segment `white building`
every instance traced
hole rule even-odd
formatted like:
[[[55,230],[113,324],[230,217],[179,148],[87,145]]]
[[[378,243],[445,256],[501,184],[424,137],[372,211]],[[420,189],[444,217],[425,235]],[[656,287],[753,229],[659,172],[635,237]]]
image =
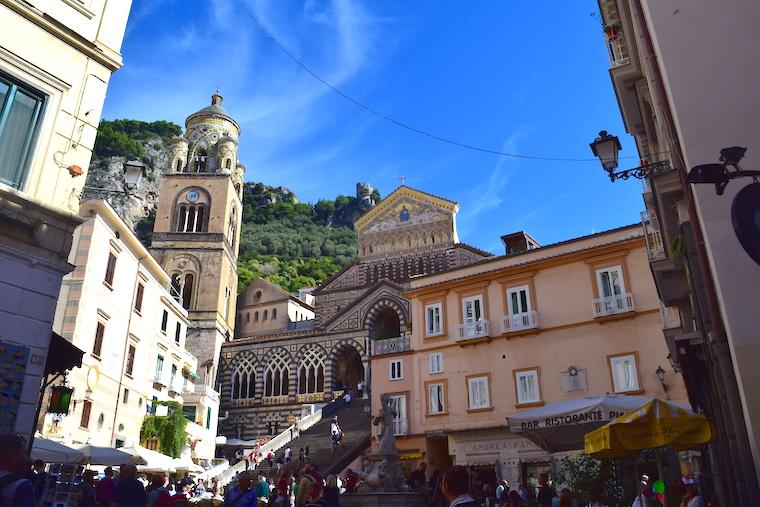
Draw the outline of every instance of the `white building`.
[[[0,294],[0,347],[17,355],[15,367],[21,370],[20,381],[6,384],[0,395],[11,400],[12,407],[0,416],[0,431],[16,431],[28,437],[32,434],[51,338],[51,326],[62,277],[73,268],[67,262],[74,229],[80,222],[77,211],[110,75],[122,65],[120,49],[132,0],[0,0]],[[74,357],[68,364],[77,364]]]
[[[166,414],[167,408],[154,402],[172,400],[179,403],[189,421],[187,430],[194,449],[193,457],[213,458],[219,402],[217,394],[196,382],[197,359],[187,351],[185,341],[189,323],[186,310],[169,293],[170,278],[105,201],[89,201],[82,205],[81,211],[84,222],[76,231],[70,261],[76,267],[72,273],[64,277],[54,323],[54,330],[85,352],[81,368],[74,368],[68,376],[68,384],[74,389],[72,409],[67,416],[45,415],[42,429],[43,435],[59,438],[68,443],[90,443],[95,445],[120,447],[140,444],[140,428],[147,413]]]

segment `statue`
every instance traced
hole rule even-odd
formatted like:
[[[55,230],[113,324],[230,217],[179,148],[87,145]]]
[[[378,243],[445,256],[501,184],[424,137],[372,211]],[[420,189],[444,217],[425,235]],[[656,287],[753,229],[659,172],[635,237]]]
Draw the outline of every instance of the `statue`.
[[[390,397],[387,395],[382,395],[382,406],[377,416],[373,418],[372,423],[378,426],[378,454],[383,455],[393,455],[397,456],[398,454],[393,433],[393,419],[397,416],[397,412],[390,402]]]

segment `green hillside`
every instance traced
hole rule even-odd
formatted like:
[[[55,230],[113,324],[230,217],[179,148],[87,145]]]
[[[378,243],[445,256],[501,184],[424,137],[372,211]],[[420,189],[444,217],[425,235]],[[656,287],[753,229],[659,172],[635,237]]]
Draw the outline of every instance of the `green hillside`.
[[[250,182],[245,184],[243,194],[243,214],[239,261],[239,291],[255,277],[260,275],[288,291],[319,284],[357,256],[357,238],[352,226],[353,221],[369,208],[364,201],[353,196],[339,195],[334,199],[321,199],[316,204],[301,203],[293,192],[286,188]],[[172,137],[182,132],[177,124],[163,121],[150,123],[133,120],[103,120],[100,125],[92,162],[88,174],[88,181],[98,181],[100,186],[108,185],[108,178],[112,178],[104,168],[119,166],[119,159],[140,158],[151,167],[157,184],[166,169],[167,159],[164,148]],[[154,192],[149,192],[128,209],[123,201],[112,204],[122,217],[139,217],[126,222],[133,224],[137,235],[144,243],[149,244],[157,199]],[[372,195],[376,203],[381,199],[376,189]]]

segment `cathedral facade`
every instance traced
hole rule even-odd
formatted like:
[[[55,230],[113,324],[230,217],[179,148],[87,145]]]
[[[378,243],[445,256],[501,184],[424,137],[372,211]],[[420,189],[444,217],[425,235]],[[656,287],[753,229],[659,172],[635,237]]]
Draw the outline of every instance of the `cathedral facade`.
[[[278,325],[240,327],[234,339],[222,344],[218,381],[221,398],[221,411],[230,413],[219,425],[219,434],[230,438],[253,439],[285,428],[304,413],[309,405],[329,402],[360,381],[369,386],[370,374],[370,358],[390,344],[411,335],[412,326],[409,303],[402,294],[414,276],[441,272],[475,262],[492,254],[458,242],[456,230],[457,203],[402,185],[354,223],[359,241],[358,260],[346,266],[314,291],[313,319],[303,320],[280,313],[282,320]],[[267,292],[282,300],[282,294],[258,288],[242,292],[237,310],[238,322],[250,321],[255,312],[276,302],[266,300]]]

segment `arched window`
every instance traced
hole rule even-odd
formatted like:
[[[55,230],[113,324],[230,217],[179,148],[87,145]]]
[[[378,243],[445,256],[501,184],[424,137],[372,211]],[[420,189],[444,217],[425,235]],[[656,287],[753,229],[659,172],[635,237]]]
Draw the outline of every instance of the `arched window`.
[[[255,394],[255,368],[250,358],[243,358],[238,363],[233,372],[231,379],[231,399],[247,399],[254,398]]]
[[[181,303],[182,295],[182,289],[183,289],[182,285],[181,276],[178,274],[173,274],[171,281],[171,294],[177,302]]]
[[[271,320],[276,320],[277,316],[277,311],[275,307],[273,310],[272,308]]]
[[[254,313],[254,322],[257,322],[259,319],[259,313],[260,312],[256,311]]]
[[[225,162],[225,169],[231,169],[231,159],[227,158]]]
[[[315,347],[310,347],[303,355],[299,363],[298,378],[298,394],[307,394],[320,393],[324,391],[324,359],[323,355],[319,349]]]
[[[263,312],[263,318],[262,320],[266,321],[268,317],[268,311],[266,308]]]
[[[231,211],[230,219],[228,227],[227,237],[230,247],[234,246],[236,226],[236,210],[234,206]]]
[[[177,220],[177,232],[204,232],[206,226],[205,221],[206,216],[205,205],[182,205],[178,207]]]
[[[208,161],[208,155],[206,149],[199,149],[194,158],[195,164],[195,172],[206,172],[207,165]]]
[[[175,171],[178,172],[182,172],[182,159],[177,158]]]
[[[289,371],[287,358],[283,350],[272,356],[268,363],[264,372],[265,378],[265,389],[264,396],[268,397],[289,395]]]
[[[193,274],[186,274],[182,291],[182,307],[189,311],[191,303],[194,285],[194,278]]]
[[[250,312],[246,312],[246,323],[249,323],[250,321]]]

